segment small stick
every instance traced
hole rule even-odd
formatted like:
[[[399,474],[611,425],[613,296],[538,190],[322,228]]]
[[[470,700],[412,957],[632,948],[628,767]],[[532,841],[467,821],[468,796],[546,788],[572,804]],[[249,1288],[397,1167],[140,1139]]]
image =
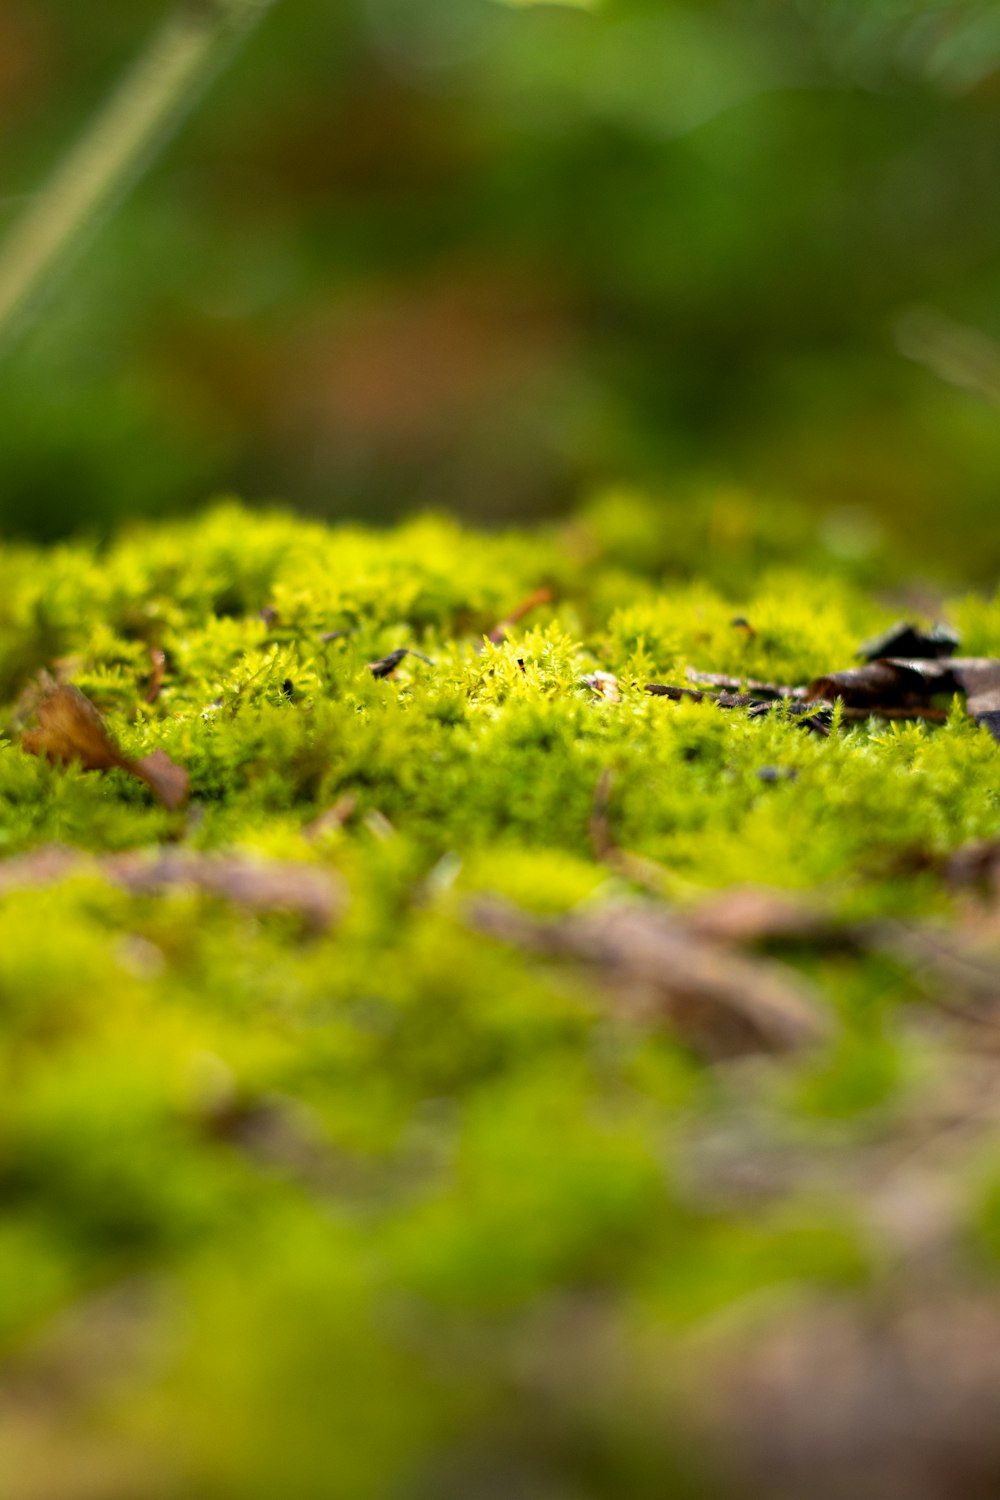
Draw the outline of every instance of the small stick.
[[[151,647],[149,653],[152,665],[152,672],[147,690],[144,696],[144,701],[148,704],[155,703],[161,691],[166,675],[166,657],[161,648]]]
[[[487,640],[494,645],[501,645],[506,639],[509,629],[515,625],[536,608],[553,600],[554,592],[551,587],[546,586],[538,589],[522,601],[488,633]]]

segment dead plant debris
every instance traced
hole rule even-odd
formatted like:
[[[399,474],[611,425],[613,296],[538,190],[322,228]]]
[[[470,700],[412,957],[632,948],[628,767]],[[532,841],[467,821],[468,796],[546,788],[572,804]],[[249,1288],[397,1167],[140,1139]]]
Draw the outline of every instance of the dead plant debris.
[[[506,640],[510,630],[536,608],[552,601],[554,593],[551,587],[544,586],[537,589],[514,607],[504,619],[497,623],[485,638],[494,645],[501,645]]]
[[[74,684],[55,685],[37,705],[38,727],[22,734],[21,746],[28,753],[46,758],[56,764],[79,763],[84,770],[121,769],[145,782],[156,797],[168,810],[175,811],[186,805],[189,793],[189,774],[159,749],[136,761],[126,757],[113,740],[102,717],[92,702]]]
[[[939,624],[926,631],[904,622],[859,649],[865,665],[821,674],[806,685],[788,685],[687,669],[687,675],[694,688],[654,682],[645,683],[646,692],[676,701],[709,701],[723,709],[745,709],[750,717],[758,717],[782,703],[810,731],[828,733],[832,707],[838,703],[843,720],[853,721],[875,716],[891,720],[922,720],[933,723],[946,723],[950,701],[957,695],[965,698],[967,713],[1000,744],[1000,659],[953,656],[959,641],[956,633]],[[906,648],[906,656],[885,653]]]
[[[795,972],[773,962],[728,952],[718,943],[703,940],[658,907],[626,901],[554,920],[538,919],[504,902],[479,900],[469,910],[474,927],[492,937],[545,954],[577,960],[602,973],[616,1006],[641,1022],[663,1021],[696,1051],[714,1061],[757,1052],[783,1054],[817,1044],[830,1034],[829,1020],[810,986]]]
[[[166,677],[167,665],[165,653],[159,647],[151,647],[149,652],[152,669],[146,692],[143,701],[148,704],[152,704],[157,701]]]
[[[135,895],[156,896],[171,888],[193,888],[256,912],[286,911],[299,916],[310,931],[319,932],[327,930],[343,906],[341,884],[329,871],[317,866],[282,860],[257,860],[241,855],[209,855],[186,851],[130,852],[95,856],[67,847],[51,845],[0,862],[0,896],[25,888],[43,888],[77,875],[95,874]]]
[[[896,623],[880,635],[861,645],[857,654],[867,662],[883,658],[936,659],[953,655],[960,643],[959,635],[945,624],[937,623],[926,630],[910,622],[902,621]]]
[[[369,669],[376,679],[383,679],[392,675],[403,660],[408,655],[414,656],[428,665],[434,665],[429,658],[412,648],[404,647],[396,649],[383,658],[368,664]]]

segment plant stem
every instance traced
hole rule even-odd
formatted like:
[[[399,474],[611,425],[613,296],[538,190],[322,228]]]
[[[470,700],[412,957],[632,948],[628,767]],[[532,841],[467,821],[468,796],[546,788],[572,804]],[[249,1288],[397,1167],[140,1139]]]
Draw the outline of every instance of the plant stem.
[[[124,195],[173,132],[231,48],[267,10],[274,0],[188,0],[168,18],[81,138],[76,143],[0,246],[0,353],[4,352],[24,325],[29,314],[50,290],[69,256],[79,250],[86,237]]]

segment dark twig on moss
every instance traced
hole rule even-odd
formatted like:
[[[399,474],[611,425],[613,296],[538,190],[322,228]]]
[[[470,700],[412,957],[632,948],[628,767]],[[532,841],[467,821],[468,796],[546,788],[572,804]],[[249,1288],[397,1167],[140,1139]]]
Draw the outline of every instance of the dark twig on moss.
[[[433,662],[423,654],[410,648],[402,647],[390,652],[386,657],[368,664],[370,670],[375,678],[380,679],[389,677],[396,669],[407,655],[411,655],[429,665],[433,666]]]

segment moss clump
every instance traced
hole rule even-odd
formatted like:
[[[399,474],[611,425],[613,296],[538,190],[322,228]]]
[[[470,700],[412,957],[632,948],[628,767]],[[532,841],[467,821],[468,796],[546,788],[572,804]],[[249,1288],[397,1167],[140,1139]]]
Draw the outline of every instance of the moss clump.
[[[720,1314],[781,1290],[834,1289],[856,1297],[894,1275],[846,1166],[909,1116],[938,1065],[927,1038],[908,1024],[919,992],[910,973],[879,956],[798,953],[837,1025],[821,1053],[736,1075],[704,1066],[664,1029],[635,1026],[587,974],[479,937],[465,919],[469,898],[492,892],[542,914],[583,910],[622,894],[627,884],[594,858],[589,830],[597,784],[612,772],[610,818],[618,845],[659,864],[674,902],[738,881],[813,890],[849,916],[949,914],[930,864],[964,842],[1000,831],[996,744],[957,711],[944,726],[868,723],[820,740],[779,712],[763,720],[645,695],[647,679],[683,682],[686,667],[794,682],[841,665],[895,613],[873,600],[865,568],[796,534],[805,565],[793,570],[782,517],[708,500],[674,547],[658,510],[631,499],[544,533],[482,536],[432,518],[384,534],[219,509],[195,523],[137,531],[104,550],[10,551],[0,564],[0,672],[9,735],[0,748],[1,852],[14,857],[55,841],[102,853],[166,844],[310,863],[336,872],[350,896],[344,917],[319,937],[286,912],[254,913],[192,889],[130,895],[84,867],[46,888],[9,889],[0,902],[0,1333],[10,1388],[0,1396],[0,1439],[18,1459],[25,1494],[310,1497],[536,1495],[660,1497],[710,1482],[665,1430],[663,1368]],[[42,666],[72,678],[98,705],[128,757],[162,748],[191,772],[191,807],[171,814],[126,775],[55,768],[18,748],[27,684]],[[804,1151],[813,1167],[764,1193],[713,1192],[704,1150],[729,1132],[771,1154]],[[1000,600],[948,605],[969,652],[1000,653]],[[556,598],[495,646],[482,638],[522,597],[548,583]],[[963,1200],[962,1224],[996,1231],[996,1190],[975,1180]],[[599,699],[582,680],[596,669],[617,674],[622,701]],[[376,680],[367,665],[401,646],[414,649],[390,678]],[[164,652],[167,673],[150,703],[151,650]]]

